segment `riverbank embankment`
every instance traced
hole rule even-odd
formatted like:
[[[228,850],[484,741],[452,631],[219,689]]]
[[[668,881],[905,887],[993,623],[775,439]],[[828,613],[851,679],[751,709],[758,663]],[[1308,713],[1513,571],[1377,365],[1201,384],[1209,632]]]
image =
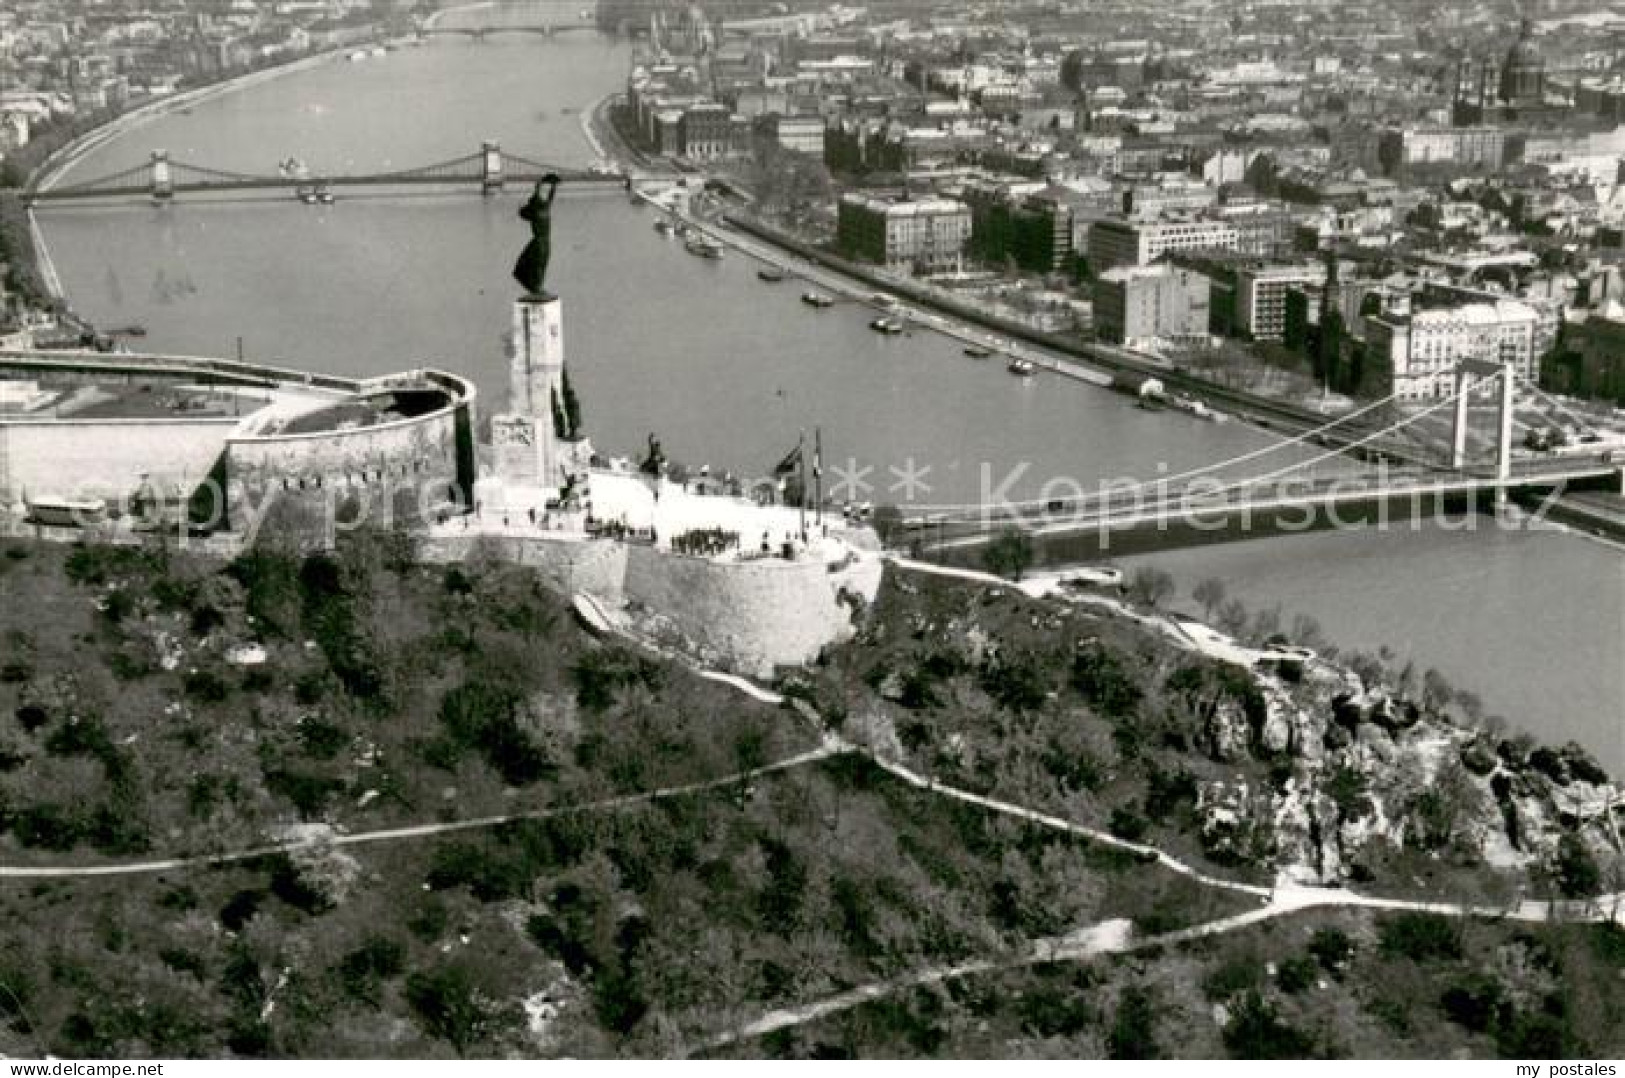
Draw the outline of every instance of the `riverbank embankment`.
[[[937,290],[864,266],[792,236],[764,222],[732,212],[723,218],[729,226],[826,268],[913,303],[1016,340],[1032,344],[1104,373],[1108,384],[1117,376],[1149,377],[1265,429],[1294,434],[1322,428],[1335,417],[1278,400],[1215,385],[1151,357],[1028,326],[968,303],[941,295]],[[1365,435],[1359,424],[1348,424],[1339,430],[1327,434],[1328,444],[1356,441]]]

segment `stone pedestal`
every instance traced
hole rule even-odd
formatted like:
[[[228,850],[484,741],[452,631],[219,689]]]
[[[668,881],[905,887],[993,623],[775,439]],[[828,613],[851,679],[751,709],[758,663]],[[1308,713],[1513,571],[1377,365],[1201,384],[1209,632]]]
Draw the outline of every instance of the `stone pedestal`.
[[[510,411],[492,419],[492,438],[497,475],[512,484],[555,489],[563,482],[559,442],[555,432],[552,409],[555,395],[561,400],[564,363],[561,302],[557,296],[545,294],[527,296],[515,302],[513,310],[513,355],[510,362]]]

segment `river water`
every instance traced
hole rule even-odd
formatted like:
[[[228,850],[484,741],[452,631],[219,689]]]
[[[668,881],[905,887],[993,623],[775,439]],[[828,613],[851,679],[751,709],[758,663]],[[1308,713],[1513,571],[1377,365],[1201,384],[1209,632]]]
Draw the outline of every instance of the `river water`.
[[[989,487],[1028,497],[1059,477],[1091,490],[1106,478],[1148,479],[1264,446],[1267,436],[1242,426],[1137,410],[1109,392],[1047,375],[1023,382],[928,331],[887,338],[869,331],[867,309],[843,304],[819,313],[803,307],[794,284],[764,285],[743,256],[702,262],[652,230],[653,217],[618,191],[582,188],[559,196],[549,286],[566,298],[566,350],[596,444],[613,453],[636,453],[653,431],[673,458],[758,474],[794,446],[799,428],[823,427],[828,485],[844,482],[835,465],[863,480],[840,491],[882,501],[974,501]],[[470,191],[423,188],[368,195],[339,188],[337,204],[307,208],[284,195],[50,206],[39,217],[58,270],[77,308],[100,325],[144,324],[143,349],[231,356],[241,344],[248,358],[361,375],[432,364],[472,375],[490,412],[504,405],[503,337],[514,287],[507,273],[527,234],[515,215],[522,191],[485,199]],[[1218,574],[1254,606],[1275,604],[1314,615],[1340,644],[1370,648],[1384,641],[1483,695],[1487,706],[1551,739],[1578,738],[1617,769],[1625,765],[1625,664],[1625,557],[1601,544],[1557,535],[1453,534],[1435,531],[1414,535],[1325,534],[1157,556],[1187,581]],[[113,173],[164,147],[176,161],[262,174],[290,155],[328,173],[409,168],[465,155],[492,137],[512,153],[558,165],[583,165],[593,158],[578,113],[624,83],[627,46],[586,31],[555,37],[446,38],[370,60],[324,65],[158,118],[84,156],[64,182]]]

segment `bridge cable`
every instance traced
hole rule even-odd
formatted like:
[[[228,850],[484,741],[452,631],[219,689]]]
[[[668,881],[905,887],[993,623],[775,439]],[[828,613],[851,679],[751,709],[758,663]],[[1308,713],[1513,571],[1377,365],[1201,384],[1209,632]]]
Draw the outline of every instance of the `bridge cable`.
[[[1224,487],[1203,496],[1212,497],[1229,493],[1278,478],[1303,468],[1309,468],[1324,461],[1344,455],[1347,450],[1359,448],[1377,439],[1393,433],[1452,403],[1465,392],[1471,392],[1472,384],[1469,380],[1460,390],[1397,422],[1364,438],[1306,461],[1299,462],[1285,468]]]
[[[1522,375],[1515,375],[1517,381],[1530,391],[1531,395],[1570,417],[1582,428],[1583,433],[1601,434],[1602,430],[1589,419],[1569,406],[1553,395],[1543,390],[1531,380]]]
[[[1111,492],[1111,496],[1134,493],[1153,487],[1195,477],[1263,457],[1279,450],[1301,444],[1338,426],[1391,403],[1398,397],[1396,393],[1291,438],[1276,441],[1258,449],[1228,459],[1120,490]],[[954,505],[918,507],[918,511],[940,517],[955,510],[974,510],[986,508],[986,503],[963,503]],[[1049,504],[1045,499],[1031,499],[1009,504],[1016,509],[1036,507]]]

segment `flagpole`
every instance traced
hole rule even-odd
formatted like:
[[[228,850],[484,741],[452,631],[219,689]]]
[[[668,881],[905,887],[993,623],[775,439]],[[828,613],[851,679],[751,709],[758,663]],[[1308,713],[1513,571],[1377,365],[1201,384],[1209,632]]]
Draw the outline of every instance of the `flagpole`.
[[[815,521],[821,525],[823,521],[822,512],[823,501],[821,477],[822,473],[821,460],[821,427],[815,427],[815,449],[813,467],[813,472],[815,488]]]
[[[800,475],[800,495],[798,499],[799,510],[800,528],[804,540],[806,533],[805,506],[807,485],[806,478],[806,463],[804,451],[805,431],[802,427],[798,432],[798,440],[797,459]]]

